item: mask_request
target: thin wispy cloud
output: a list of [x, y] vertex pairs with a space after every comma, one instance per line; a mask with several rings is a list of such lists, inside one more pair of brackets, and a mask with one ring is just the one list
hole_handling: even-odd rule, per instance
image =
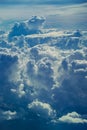
[[[63, 6], [65, 5], [61, 6], [51, 5], [52, 6], [40, 5], [42, 6], [38, 5], [37, 6], [33, 5], [31, 6], [25, 5], [18, 6], [20, 5], [14, 6], [9, 6], [9, 7], [4, 6], [2, 7], [1, 5], [0, 12], [0, 23], [1, 23], [0, 25], [5, 24], [3, 23], [10, 24], [11, 22], [11, 21], [20, 20], [24, 20], [28, 19], [32, 16], [40, 14], [39, 15], [39, 16], [43, 16], [47, 17], [47, 22], [54, 27], [54, 25], [58, 26], [59, 28], [58, 24], [64, 28], [64, 25], [68, 26], [72, 26], [74, 27], [75, 25], [75, 28], [77, 23], [79, 27], [80, 23], [81, 25], [80, 27], [85, 25], [87, 22], [87, 18], [86, 20], [87, 14], [87, 5], [85, 2], [85, 4], [69, 5]], [[49, 22], [50, 19], [50, 24]], [[10, 23], [9, 21], [10, 20]]]
[[86, 0], [72, 0], [74, 1], [70, 0], [43, 0], [45, 1], [37, 0], [14, 0], [16, 1], [12, 0], [1, 0], [0, 3], [1, 4], [67, 4], [78, 3], [82, 3], [87, 2]]

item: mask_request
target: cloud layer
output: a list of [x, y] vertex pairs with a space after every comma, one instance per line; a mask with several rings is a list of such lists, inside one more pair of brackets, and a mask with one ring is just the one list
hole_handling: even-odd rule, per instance
[[59, 118], [59, 121], [69, 123], [87, 123], [87, 120], [80, 117], [82, 116], [75, 112], [71, 112], [73, 113], [68, 113], [68, 114]]

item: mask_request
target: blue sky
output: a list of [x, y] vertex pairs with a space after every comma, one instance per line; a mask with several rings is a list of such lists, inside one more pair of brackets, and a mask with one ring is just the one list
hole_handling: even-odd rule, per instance
[[0, 0], [0, 4], [28, 4], [26, 3], [33, 4], [72, 4], [79, 3], [83, 3], [87, 2], [87, 0], [42, 0], [44, 1], [38, 0]]

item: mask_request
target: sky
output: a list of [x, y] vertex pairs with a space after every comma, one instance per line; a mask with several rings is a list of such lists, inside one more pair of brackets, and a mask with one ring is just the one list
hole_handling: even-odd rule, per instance
[[[59, 130], [87, 130], [87, 70], [87, 31], [68, 31], [62, 30], [62, 31], [42, 29], [42, 24], [45, 19], [42, 17], [34, 17], [28, 21], [15, 23], [13, 27], [7, 32], [5, 34], [1, 32], [0, 41], [0, 101], [0, 130]], [[70, 16], [72, 12], [70, 10], [73, 8], [74, 11], [78, 10], [81, 13], [79, 9], [83, 10], [82, 7], [73, 6], [75, 7], [68, 6], [68, 11], [63, 6], [61, 10], [67, 11]], [[56, 13], [56, 9], [54, 12]], [[31, 27], [34, 26], [34, 28]]]
[[5, 26], [5, 29], [10, 28], [11, 25], [12, 27], [12, 23], [13, 24], [17, 21], [23, 20], [27, 20], [33, 16], [37, 15], [46, 17], [46, 22], [45, 22], [46, 24], [44, 25], [48, 25], [50, 27], [54, 28], [56, 27], [62, 29], [67, 29], [67, 28], [71, 29], [75, 28], [73, 29], [78, 29], [78, 28], [82, 29], [86, 29], [87, 17], [87, 3], [80, 3], [82, 4], [77, 4], [63, 5], [59, 6], [61, 5], [30, 5], [32, 6], [28, 5], [15, 5], [15, 7], [13, 3], [13, 5], [0, 6], [0, 27], [2, 30]]
[[0, 130], [63, 130], [87, 130], [87, 66], [87, 0], [0, 0], [0, 93]]
[[27, 3], [32, 4], [71, 4], [74, 3], [72, 4], [79, 3], [83, 3], [87, 2], [87, 0], [43, 0], [45, 1], [37, 0], [0, 0], [0, 4], [5, 4], [3, 5], [8, 4], [29, 4]]

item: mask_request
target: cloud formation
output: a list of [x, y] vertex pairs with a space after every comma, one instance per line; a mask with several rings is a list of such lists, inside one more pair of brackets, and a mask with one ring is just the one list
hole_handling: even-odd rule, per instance
[[72, 113], [68, 113], [68, 114], [63, 116], [59, 118], [59, 121], [67, 123], [87, 123], [87, 120], [82, 118], [81, 115], [77, 114], [79, 113], [73, 112]]
[[[0, 97], [0, 113], [1, 117], [0, 120], [12, 120], [10, 121], [17, 120], [28, 120], [26, 121], [33, 125], [33, 121], [37, 120], [37, 122], [41, 121], [42, 124], [43, 120], [47, 124], [48, 122], [52, 123], [52, 120], [60, 124], [61, 122], [66, 124], [70, 123], [75, 124], [81, 123], [79, 124], [83, 125], [87, 123], [87, 84], [86, 86], [87, 80], [87, 31], [61, 31], [49, 29], [38, 28], [43, 26], [44, 18], [42, 17], [36, 17], [36, 16], [31, 19], [27, 21], [21, 22], [14, 25], [12, 29], [6, 34], [5, 32], [0, 38], [0, 92], [1, 90]], [[36, 23], [36, 30], [40, 29], [44, 32], [39, 34], [35, 32], [35, 34], [31, 33], [32, 34], [22, 34], [29, 29], [31, 23], [34, 28]], [[8, 36], [12, 39], [8, 41]], [[23, 28], [23, 32], [19, 31]], [[2, 43], [6, 45], [2, 47]], [[15, 35], [8, 35], [13, 33]], [[33, 30], [33, 28], [30, 29]]]
[[27, 106], [29, 107], [27, 108], [32, 109], [36, 112], [37, 112], [38, 115], [42, 116], [43, 115], [46, 119], [47, 115], [48, 117], [52, 117], [53, 118], [55, 114], [55, 112], [48, 103], [41, 102], [37, 100], [34, 101]]
[[26, 1], [22, 0], [15, 0], [15, 2], [12, 0], [5, 0], [0, 2], [2, 4], [15, 4], [13, 3], [18, 4], [29, 4], [27, 3], [32, 4], [62, 4], [75, 3], [83, 3], [87, 1], [85, 0], [74, 0], [72, 3], [72, 0], [64, 0], [66, 1], [62, 0], [53, 0], [55, 1], [51, 0], [44, 0], [44, 2], [43, 2], [39, 0], [24, 0]]
[[43, 24], [45, 20], [45, 18], [41, 17], [33, 16], [35, 17], [33, 17], [28, 21], [21, 22], [19, 23], [15, 23], [10, 32], [8, 36], [8, 38], [10, 41], [13, 37], [18, 36], [25, 35], [23, 36], [27, 35], [36, 34], [42, 33], [41, 29], [43, 26]]
[[2, 113], [4, 117], [4, 119], [9, 120], [10, 120], [14, 119], [17, 113], [15, 112], [17, 111], [12, 112], [9, 110], [10, 111], [6, 111]]

